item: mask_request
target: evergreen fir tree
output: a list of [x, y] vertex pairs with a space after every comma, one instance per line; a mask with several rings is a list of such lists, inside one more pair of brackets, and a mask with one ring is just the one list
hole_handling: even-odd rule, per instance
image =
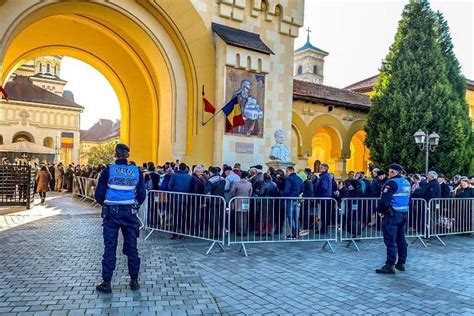
[[[435, 131], [441, 136], [440, 145], [434, 153], [430, 153], [430, 165], [433, 169], [450, 174], [465, 171], [470, 160], [470, 125], [465, 98], [465, 81], [460, 74], [459, 65], [452, 51], [452, 46], [447, 24], [432, 11], [427, 0], [413, 0], [405, 6], [395, 39], [386, 58], [382, 64], [378, 81], [375, 86], [375, 92], [371, 100], [372, 106], [365, 129], [367, 134], [366, 142], [371, 152], [371, 159], [379, 166], [386, 167], [393, 162], [401, 163], [409, 172], [419, 172], [424, 169], [424, 153], [417, 148], [412, 135], [419, 129], [426, 131]], [[463, 85], [459, 84], [463, 79]]]

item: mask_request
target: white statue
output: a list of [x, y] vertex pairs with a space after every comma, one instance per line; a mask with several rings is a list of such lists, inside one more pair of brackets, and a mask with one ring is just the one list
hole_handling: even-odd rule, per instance
[[285, 144], [284, 145], [285, 136], [285, 132], [282, 130], [277, 130], [274, 134], [275, 139], [276, 143], [272, 146], [271, 150], [270, 159], [279, 161], [285, 163], [291, 162], [290, 148]]

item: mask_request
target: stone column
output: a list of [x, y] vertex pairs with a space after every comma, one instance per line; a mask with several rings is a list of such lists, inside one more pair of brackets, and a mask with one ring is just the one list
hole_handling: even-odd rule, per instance
[[335, 176], [338, 178], [343, 178], [347, 177], [346, 160], [348, 159], [344, 158], [340, 158], [338, 159], [334, 159], [335, 164], [336, 168], [334, 171]]

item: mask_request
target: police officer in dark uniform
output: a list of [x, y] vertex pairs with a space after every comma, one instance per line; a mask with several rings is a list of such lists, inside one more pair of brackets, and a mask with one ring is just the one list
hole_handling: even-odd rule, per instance
[[[389, 274], [395, 274], [396, 270], [405, 271], [405, 265], [407, 257], [407, 243], [405, 238], [405, 234], [407, 227], [407, 217], [409, 208], [410, 196], [410, 185], [408, 181], [401, 176], [403, 170], [402, 166], [395, 164], [391, 164], [389, 168], [389, 179], [382, 188], [382, 194], [377, 211], [382, 218], [382, 229], [384, 237], [384, 242], [387, 248], [387, 259], [384, 266], [376, 270], [376, 273]], [[398, 261], [396, 260], [398, 253]]]
[[140, 259], [138, 255], [137, 243], [137, 239], [139, 235], [139, 221], [136, 212], [145, 199], [146, 193], [143, 177], [138, 168], [134, 165], [128, 163], [127, 159], [129, 156], [129, 147], [123, 144], [117, 144], [115, 150], [116, 160], [114, 164], [108, 166], [101, 173], [95, 193], [95, 198], [98, 203], [102, 205], [103, 230], [104, 246], [104, 253], [102, 261], [102, 283], [96, 286], [97, 291], [105, 293], [111, 293], [111, 280], [116, 264], [116, 252], [119, 229], [121, 230], [124, 238], [123, 249], [123, 253], [128, 257], [128, 268], [131, 280], [130, 287], [133, 290], [138, 290], [140, 286], [138, 282], [138, 277], [140, 265]]

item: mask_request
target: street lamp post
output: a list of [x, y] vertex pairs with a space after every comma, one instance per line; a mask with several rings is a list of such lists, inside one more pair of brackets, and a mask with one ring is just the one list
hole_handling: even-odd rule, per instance
[[415, 142], [422, 151], [425, 150], [425, 175], [427, 175], [429, 170], [428, 171], [428, 167], [429, 151], [434, 151], [437, 146], [439, 145], [439, 141], [440, 137], [436, 132], [428, 133], [430, 132], [425, 132], [420, 129], [413, 135], [415, 139]]

